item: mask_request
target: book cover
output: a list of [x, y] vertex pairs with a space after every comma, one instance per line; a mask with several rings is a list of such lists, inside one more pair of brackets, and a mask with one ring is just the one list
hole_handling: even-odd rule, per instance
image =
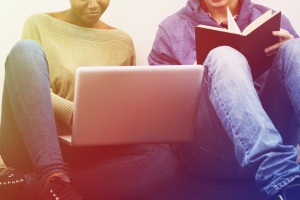
[[270, 68], [275, 55], [268, 57], [264, 51], [267, 48], [279, 42], [279, 38], [272, 35], [272, 31], [280, 31], [281, 16], [281, 12], [278, 12], [272, 15], [271, 15], [264, 20], [260, 19], [261, 22], [257, 23], [256, 21], [249, 25], [242, 34], [235, 31], [204, 26], [199, 26], [195, 27], [196, 50], [197, 56], [197, 63], [202, 65], [210, 51], [217, 47], [222, 46], [229, 46], [237, 50], [243, 54], [246, 58], [250, 66], [253, 80], [258, 77]]

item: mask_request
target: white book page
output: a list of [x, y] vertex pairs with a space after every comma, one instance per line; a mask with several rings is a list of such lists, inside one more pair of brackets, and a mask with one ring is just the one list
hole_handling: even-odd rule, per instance
[[228, 26], [228, 30], [234, 32], [238, 34], [241, 34], [241, 32], [234, 19], [231, 12], [230, 11], [228, 7], [227, 8], [227, 14]]
[[243, 32], [243, 35], [248, 35], [250, 33], [262, 24], [273, 16], [277, 14], [279, 12], [277, 12], [272, 15], [272, 10], [269, 10], [254, 21], [249, 25], [246, 28]]
[[199, 25], [196, 27], [201, 27], [202, 28], [214, 30], [218, 31], [231, 33], [236, 34], [240, 34], [223, 28], [219, 28], [210, 26], [203, 25]]

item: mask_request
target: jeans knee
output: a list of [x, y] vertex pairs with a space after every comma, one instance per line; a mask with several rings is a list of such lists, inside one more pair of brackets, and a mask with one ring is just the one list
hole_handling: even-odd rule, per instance
[[9, 54], [9, 57], [14, 57], [16, 56], [21, 57], [40, 53], [42, 51], [43, 53], [43, 50], [39, 43], [36, 42], [32, 40], [27, 40], [27, 39], [25, 40], [21, 40], [16, 43], [13, 47]]
[[204, 67], [208, 67], [209, 73], [211, 75], [218, 73], [224, 74], [223, 75], [223, 76], [228, 75], [226, 76], [242, 74], [247, 74], [248, 77], [250, 77], [251, 71], [247, 60], [244, 55], [235, 49], [228, 46], [221, 46], [211, 50], [206, 59], [204, 63]]
[[300, 39], [298, 38], [296, 39], [290, 40], [284, 43], [280, 48], [278, 52], [278, 54], [284, 57], [289, 56], [296, 53], [298, 57], [300, 53]]
[[217, 47], [210, 51], [209, 55], [211, 54], [215, 56], [224, 56], [226, 58], [227, 56], [225, 55], [232, 54], [230, 55], [235, 56], [235, 54], [240, 54], [237, 50], [231, 47], [227, 46], [219, 46], [221, 47]]
[[300, 54], [300, 39], [294, 39], [286, 42], [282, 45], [275, 56], [273, 65], [277, 68], [281, 68], [284, 72], [286, 74], [291, 74], [295, 73], [293, 71], [294, 69], [299, 70], [296, 63]]
[[30, 40], [21, 40], [15, 44], [8, 55], [5, 66], [6, 68], [10, 67], [13, 71], [16, 70], [24, 70], [27, 72], [39, 70], [45, 70], [41, 67], [46, 65], [46, 71], [48, 71], [48, 65], [47, 61], [46, 56], [43, 49], [40, 44], [34, 41]]
[[300, 38], [298, 38], [291, 40], [287, 41], [282, 45], [280, 49], [285, 50], [292, 50], [296, 47], [300, 47]]

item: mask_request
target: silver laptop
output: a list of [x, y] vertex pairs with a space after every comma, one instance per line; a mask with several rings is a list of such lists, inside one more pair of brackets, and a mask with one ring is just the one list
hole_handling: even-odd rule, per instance
[[73, 124], [72, 136], [60, 136], [60, 139], [73, 146], [89, 146], [122, 145], [144, 143], [163, 143], [190, 142], [193, 138], [200, 88], [203, 72], [203, 66], [197, 65], [185, 65], [173, 66], [139, 66], [79, 67], [76, 72]]

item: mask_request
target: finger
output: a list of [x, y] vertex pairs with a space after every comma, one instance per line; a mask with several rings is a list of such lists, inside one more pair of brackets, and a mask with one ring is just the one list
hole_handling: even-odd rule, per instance
[[267, 53], [272, 52], [272, 51], [277, 50], [281, 47], [283, 43], [278, 43], [274, 45], [269, 47], [264, 50], [266, 54]]
[[287, 39], [289, 39], [293, 37], [288, 31], [282, 30], [284, 31], [274, 31], [271, 33], [275, 36], [280, 37]]
[[269, 57], [274, 55], [279, 51], [277, 50], [270, 52], [265, 55], [268, 57]]

